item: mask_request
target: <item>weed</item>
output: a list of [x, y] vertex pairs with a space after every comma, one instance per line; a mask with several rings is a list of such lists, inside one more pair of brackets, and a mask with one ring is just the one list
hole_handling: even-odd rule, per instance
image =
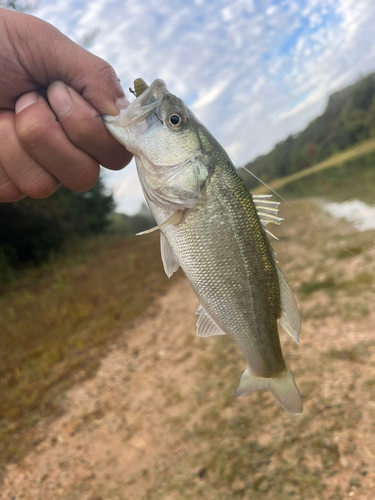
[[337, 252], [336, 257], [338, 259], [344, 259], [352, 257], [360, 254], [363, 252], [363, 248], [355, 246], [348, 246], [344, 248], [342, 248]]
[[369, 354], [366, 346], [362, 344], [358, 344], [348, 349], [344, 349], [338, 350], [332, 347], [325, 355], [330, 358], [335, 359], [350, 361], [358, 361]]
[[319, 290], [328, 289], [332, 288], [335, 286], [335, 282], [332, 278], [328, 278], [327, 280], [316, 282], [313, 281], [309, 282], [302, 283], [299, 290], [301, 294], [308, 295], [309, 295]]

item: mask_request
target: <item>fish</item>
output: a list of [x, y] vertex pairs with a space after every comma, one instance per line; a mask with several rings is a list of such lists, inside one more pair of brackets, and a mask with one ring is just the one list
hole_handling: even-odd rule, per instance
[[303, 409], [301, 397], [292, 373], [283, 357], [278, 330], [278, 324], [298, 342], [301, 324], [296, 301], [284, 275], [278, 266], [269, 238], [272, 234], [266, 227], [268, 223], [279, 224], [282, 219], [278, 217], [278, 203], [271, 201], [268, 195], [253, 195], [249, 192], [225, 150], [181, 99], [169, 92], [165, 83], [158, 78], [149, 87], [141, 80], [136, 80], [136, 99], [117, 116], [104, 116], [103, 120], [110, 133], [134, 155], [138, 174], [146, 200], [157, 223], [156, 227], [143, 233], [160, 230], [161, 257], [166, 274], [170, 278], [181, 266], [200, 302], [198, 310], [197, 334], [200, 338], [226, 334], [232, 337], [244, 355], [247, 365], [234, 394], [235, 398], [259, 390], [269, 390], [281, 407], [291, 414], [300, 414]]

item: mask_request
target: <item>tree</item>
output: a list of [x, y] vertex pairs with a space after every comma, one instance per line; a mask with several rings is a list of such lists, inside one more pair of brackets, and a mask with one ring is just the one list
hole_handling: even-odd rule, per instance
[[115, 206], [112, 194], [107, 193], [100, 178], [96, 185], [86, 193], [74, 193], [63, 187], [50, 197], [43, 200], [34, 200], [26, 198], [11, 204], [0, 203], [0, 245], [2, 252], [10, 266], [15, 267], [25, 264], [39, 264], [49, 256], [52, 251], [58, 251], [62, 245], [71, 239], [99, 233], [103, 231], [109, 223], [109, 217]]
[[[329, 98], [326, 109], [323, 114], [315, 119], [301, 132], [295, 136], [290, 136], [284, 141], [276, 145], [270, 153], [259, 157], [244, 166], [265, 182], [274, 178], [286, 176], [308, 167], [325, 159], [336, 151], [345, 149], [375, 134], [375, 73], [372, 73], [352, 85], [332, 94]], [[249, 189], [256, 186], [257, 182], [253, 177], [246, 173], [244, 169], [239, 169]]]

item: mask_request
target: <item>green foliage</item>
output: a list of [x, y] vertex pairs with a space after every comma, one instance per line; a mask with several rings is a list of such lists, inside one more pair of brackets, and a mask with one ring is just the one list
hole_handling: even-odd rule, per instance
[[[272, 179], [286, 176], [302, 170], [322, 161], [333, 154], [374, 136], [375, 132], [375, 73], [372, 73], [359, 81], [355, 84], [331, 95], [324, 113], [311, 122], [305, 130], [295, 136], [290, 136], [284, 141], [276, 145], [272, 151], [266, 155], [261, 156], [249, 163], [245, 167], [266, 182]], [[256, 179], [243, 169], [239, 170], [249, 188], [253, 188], [257, 183]]]
[[34, 200], [27, 198], [12, 204], [0, 204], [0, 225], [1, 229], [0, 238], [0, 281], [7, 278], [6, 269], [11, 268], [17, 268], [26, 264], [39, 264], [50, 256], [52, 251], [58, 251], [62, 245], [75, 238], [100, 233], [109, 225], [109, 216], [114, 207], [113, 195], [105, 193], [103, 184], [100, 179], [91, 190], [85, 193], [74, 193], [63, 187], [50, 197], [43, 200]]
[[331, 279], [326, 279], [328, 280], [317, 282], [312, 281], [310, 282], [302, 283], [300, 287], [300, 292], [305, 295], [309, 295], [314, 292], [320, 290], [334, 287], [335, 285], [334, 281]]
[[156, 223], [150, 211], [144, 203], [140, 210], [136, 215], [132, 216], [128, 216], [124, 214], [120, 213], [113, 213], [110, 218], [110, 224], [108, 228], [109, 233], [121, 236], [134, 235], [138, 233], [156, 226]]

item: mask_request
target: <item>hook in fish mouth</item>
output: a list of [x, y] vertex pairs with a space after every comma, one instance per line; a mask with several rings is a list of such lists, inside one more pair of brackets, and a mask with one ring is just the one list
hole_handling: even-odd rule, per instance
[[136, 78], [138, 79], [134, 80], [134, 90], [129, 87], [129, 91], [136, 97], [139, 97], [148, 87], [148, 86], [145, 81], [141, 78]]
[[143, 120], [146, 115], [156, 110], [168, 90], [165, 83], [161, 80], [155, 80], [149, 87], [142, 79], [138, 79], [134, 82], [135, 89], [129, 89], [137, 98], [129, 104], [131, 105], [120, 111], [119, 115], [114, 117], [109, 115], [103, 116], [103, 119], [107, 126], [112, 126], [116, 128], [124, 128], [129, 126], [131, 122]]

